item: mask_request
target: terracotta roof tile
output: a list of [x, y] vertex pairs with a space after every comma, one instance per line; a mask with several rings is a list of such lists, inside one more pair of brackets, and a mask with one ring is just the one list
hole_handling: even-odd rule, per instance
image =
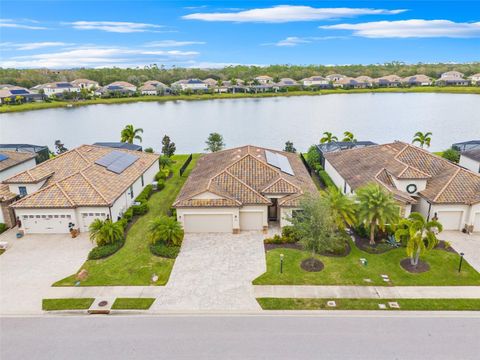
[[1, 150], [0, 153], [1, 154], [7, 157], [7, 159], [0, 161], [0, 172], [17, 165], [27, 161], [36, 157], [36, 154], [28, 152], [21, 152], [5, 150]]

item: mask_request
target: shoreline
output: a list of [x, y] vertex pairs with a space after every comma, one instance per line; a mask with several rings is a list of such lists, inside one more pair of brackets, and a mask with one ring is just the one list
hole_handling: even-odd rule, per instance
[[255, 94], [249, 93], [227, 94], [223, 93], [219, 94], [185, 95], [145, 96], [118, 98], [100, 98], [88, 100], [82, 100], [77, 102], [65, 101], [39, 102], [27, 103], [19, 105], [4, 105], [0, 106], [0, 114], [58, 108], [67, 108], [68, 104], [74, 107], [102, 104], [121, 104], [141, 102], [191, 101], [213, 100], [220, 99], [264, 98], [279, 97], [308, 96], [313, 96], [337, 94], [383, 93], [435, 93], [458, 94], [480, 94], [480, 87], [435, 87], [430, 86], [426, 87], [397, 88], [355, 89], [346, 90], [344, 89], [328, 89], [316, 91], [301, 91], [270, 93], [259, 93]]

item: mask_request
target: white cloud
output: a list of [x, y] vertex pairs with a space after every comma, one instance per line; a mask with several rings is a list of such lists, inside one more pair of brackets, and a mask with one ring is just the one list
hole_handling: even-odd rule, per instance
[[59, 42], [44, 42], [22, 43], [18, 43], [6, 42], [4, 43], [0, 43], [0, 48], [2, 48], [6, 50], [8, 49], [12, 49], [24, 51], [31, 50], [35, 50], [43, 48], [54, 47], [73, 45], [74, 44], [69, 43]]
[[343, 36], [333, 36], [311, 37], [299, 37], [291, 36], [293, 37], [288, 37], [277, 42], [273, 43], [267, 43], [262, 45], [271, 45], [281, 47], [292, 47], [304, 44], [312, 43], [314, 42], [326, 40], [343, 39], [347, 38]]
[[279, 5], [268, 8], [258, 8], [235, 12], [195, 13], [183, 16], [184, 19], [194, 20], [213, 21], [242, 22], [284, 23], [287, 22], [320, 20], [351, 17], [363, 15], [374, 15], [397, 14], [406, 11], [401, 9], [397, 10], [376, 9], [364, 8], [315, 8], [308, 6]]
[[433, 38], [438, 37], [461, 38], [480, 37], [480, 22], [470, 23], [458, 23], [447, 20], [433, 20], [411, 19], [412, 20], [386, 21], [370, 22], [354, 24], [339, 24], [319, 27], [323, 29], [352, 30], [354, 35], [369, 38]]
[[[21, 22], [27, 22], [27, 21], [28, 20], [23, 20], [15, 21], [11, 19], [0, 19], [0, 27], [9, 28], [25, 29], [34, 30], [46, 30], [47, 28], [39, 26], [36, 26], [28, 25]], [[28, 22], [32, 22], [33, 21], [28, 21]]]
[[186, 41], [166, 40], [163, 40], [159, 41], [155, 41], [145, 44], [146, 47], [180, 47], [192, 45], [198, 45], [205, 44], [205, 42], [195, 41]]
[[120, 33], [150, 32], [156, 32], [155, 29], [162, 28], [162, 25], [151, 24], [145, 23], [127, 22], [105, 21], [76, 21], [67, 24], [71, 25], [74, 29], [81, 30], [97, 30], [109, 32]]

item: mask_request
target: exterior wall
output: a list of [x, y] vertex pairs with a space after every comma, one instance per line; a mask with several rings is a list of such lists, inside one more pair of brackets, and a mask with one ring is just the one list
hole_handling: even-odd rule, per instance
[[45, 182], [47, 180], [44, 180], [37, 183], [25, 183], [9, 184], [9, 188], [12, 193], [19, 195], [19, 187], [23, 186], [26, 187], [27, 192], [27, 196], [35, 192], [41, 188]]
[[0, 172], [0, 181], [2, 181], [11, 177], [21, 172], [32, 168], [36, 166], [36, 163], [35, 158], [33, 158], [29, 160], [12, 167], [11, 167]]
[[459, 163], [459, 165], [472, 171], [476, 173], [480, 173], [480, 162], [469, 158], [463, 155], [461, 155]]
[[177, 221], [181, 223], [184, 227], [184, 216], [190, 214], [228, 214], [232, 216], [233, 220], [233, 227], [232, 231], [234, 232], [239, 231], [240, 227], [239, 218], [239, 208], [234, 208], [221, 207], [217, 208], [177, 208]]
[[77, 223], [75, 223], [75, 228], [80, 228], [82, 232], [83, 231], [88, 231], [88, 228], [89, 224], [87, 224], [84, 220], [83, 213], [92, 213], [94, 214], [103, 213], [110, 217], [110, 208], [106, 207], [80, 207], [76, 209], [75, 208], [76, 220], [77, 218]]
[[280, 210], [280, 227], [282, 228], [285, 226], [290, 226], [291, 224], [291, 222], [286, 219], [290, 218], [292, 216], [292, 212], [295, 210], [301, 210], [298, 208], [289, 208], [281, 207]]
[[62, 94], [65, 92], [80, 92], [80, 88], [78, 87], [73, 87], [69, 88], [44, 88], [44, 93], [45, 95], [50, 97], [55, 95], [58, 94]]
[[[462, 230], [469, 219], [470, 211], [470, 207], [471, 206], [458, 204], [459, 205], [453, 204], [444, 204], [440, 205], [436, 204], [432, 204], [432, 209], [430, 214], [430, 218], [432, 218], [433, 217], [435, 213], [439, 213], [443, 211], [446, 212], [457, 211], [461, 211], [462, 213], [460, 224], [457, 230]], [[441, 223], [441, 218], [440, 221]]]
[[[78, 223], [75, 211], [74, 209], [57, 209], [54, 208], [50, 209], [16, 209], [15, 212], [16, 216], [18, 216], [22, 222], [22, 229], [27, 233], [35, 233], [33, 232], [29, 232], [25, 227], [25, 221], [23, 217], [25, 215], [29, 216], [31, 215], [35, 216], [40, 215], [38, 216], [47, 215], [70, 215], [71, 219], [65, 219], [65, 223], [61, 233], [68, 233], [69, 231], [68, 226], [68, 222], [71, 222], [75, 224], [75, 228], [78, 228]], [[39, 220], [41, 221], [41, 217]]]
[[343, 178], [337, 171], [328, 161], [329, 160], [325, 159], [325, 170], [331, 178], [332, 180], [335, 184], [343, 193], [348, 194], [352, 193], [352, 191], [350, 187], [345, 181]]
[[[472, 205], [469, 210], [470, 210], [466, 218], [466, 225], [470, 226], [471, 225], [475, 225], [475, 220], [479, 218], [476, 216], [480, 216], [480, 203], [478, 203], [473, 205]], [[473, 230], [476, 232], [480, 232], [480, 227], [478, 226], [479, 224], [478, 223], [476, 228], [475, 226]]]
[[199, 83], [196, 83], [192, 84], [180, 84], [181, 89], [184, 90], [188, 89], [195, 90], [207, 90], [208, 88], [207, 84]]
[[424, 217], [428, 219], [428, 220], [432, 218], [434, 215], [433, 211], [430, 209], [430, 205], [424, 198], [420, 197], [418, 200], [417, 204], [413, 205], [412, 210], [413, 212], [417, 212], [421, 213]]
[[411, 195], [415, 195], [426, 188], [427, 182], [426, 180], [418, 179], [397, 179], [393, 177], [392, 178], [397, 188], [408, 193], [407, 188], [408, 185], [413, 184], [417, 186], [417, 190], [416, 192], [411, 194]]

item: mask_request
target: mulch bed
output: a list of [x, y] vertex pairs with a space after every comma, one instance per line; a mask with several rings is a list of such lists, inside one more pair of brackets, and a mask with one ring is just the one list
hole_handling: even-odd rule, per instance
[[351, 247], [349, 242], [347, 241], [346, 240], [345, 245], [346, 243], [345, 252], [341, 254], [328, 253], [328, 252], [321, 253], [322, 256], [331, 257], [345, 257], [349, 255], [351, 251]]
[[433, 249], [442, 250], [452, 253], [457, 254], [459, 254], [451, 246], [447, 248], [445, 245], [445, 241], [439, 241], [439, 242], [435, 248]]
[[353, 235], [355, 244], [358, 248], [366, 252], [373, 254], [381, 254], [397, 248], [383, 243], [379, 245], [378, 241], [378, 239], [374, 246], [369, 244], [370, 239], [361, 237], [357, 234], [355, 232]]
[[318, 272], [323, 270], [324, 269], [324, 265], [320, 260], [313, 258], [309, 258], [304, 260], [303, 260], [300, 265], [303, 270], [309, 272]]
[[417, 265], [415, 266], [411, 265], [411, 261], [410, 257], [405, 259], [401, 260], [400, 265], [401, 265], [403, 269], [411, 273], [421, 273], [426, 272], [430, 270], [430, 267], [428, 263], [421, 260], [419, 260]]
[[266, 244], [264, 243], [265, 252], [273, 249], [282, 248], [294, 249], [299, 250], [303, 250], [303, 246], [299, 243], [292, 243], [274, 244]]

